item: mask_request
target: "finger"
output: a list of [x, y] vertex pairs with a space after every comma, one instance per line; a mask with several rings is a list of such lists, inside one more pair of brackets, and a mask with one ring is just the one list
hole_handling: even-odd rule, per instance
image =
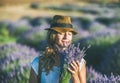
[[77, 69], [78, 66], [76, 62], [77, 61], [73, 61], [72, 63]]
[[67, 68], [69, 72], [70, 71], [73, 75], [74, 73], [76, 72], [71, 69], [72, 68]]
[[80, 63], [81, 62], [77, 61], [76, 62], [78, 66], [79, 71], [80, 69]]
[[70, 69], [76, 70], [76, 68], [72, 62], [70, 65], [72, 68]]
[[80, 64], [80, 63], [77, 59], [76, 63], [79, 68]]

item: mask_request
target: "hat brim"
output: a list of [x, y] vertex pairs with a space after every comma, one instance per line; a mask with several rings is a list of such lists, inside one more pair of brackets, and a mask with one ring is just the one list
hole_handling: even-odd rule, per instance
[[69, 31], [73, 33], [75, 35], [79, 33], [77, 32], [72, 28], [63, 28], [55, 27], [53, 28], [47, 28], [44, 30], [53, 30], [57, 32], [61, 32], [59, 33], [64, 32], [65, 32]]

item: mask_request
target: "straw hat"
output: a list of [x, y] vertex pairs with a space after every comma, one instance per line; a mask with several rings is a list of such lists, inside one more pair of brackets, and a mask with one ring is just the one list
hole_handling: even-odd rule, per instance
[[53, 18], [50, 28], [46, 28], [45, 30], [53, 30], [58, 32], [62, 32], [71, 31], [74, 35], [78, 33], [73, 29], [73, 27], [71, 23], [71, 18], [67, 16], [55, 15]]

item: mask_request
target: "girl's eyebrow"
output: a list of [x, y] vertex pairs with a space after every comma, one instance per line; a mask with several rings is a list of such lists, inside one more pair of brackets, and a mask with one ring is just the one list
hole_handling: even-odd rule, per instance
[[65, 32], [63, 32], [58, 32], [58, 34], [61, 34]]

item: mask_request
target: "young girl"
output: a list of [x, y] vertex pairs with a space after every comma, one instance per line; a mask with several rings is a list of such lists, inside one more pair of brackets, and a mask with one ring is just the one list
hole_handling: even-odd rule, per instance
[[[31, 64], [31, 69], [29, 83], [60, 83], [60, 65], [61, 59], [59, 57], [59, 52], [57, 50], [56, 45], [59, 46], [60, 49], [63, 50], [67, 49], [67, 48], [72, 42], [73, 35], [76, 35], [77, 33], [73, 28], [73, 26], [72, 26], [70, 17], [66, 16], [59, 15], [55, 15], [53, 18], [53, 20], [51, 24], [50, 28], [45, 29], [48, 30], [48, 37], [47, 35], [48, 45], [49, 45], [46, 49], [44, 54], [41, 54], [40, 58], [39, 56], [34, 59]], [[67, 68], [68, 70], [71, 74], [71, 81], [70, 79], [69, 83], [86, 83], [86, 63], [84, 59], [82, 58], [81, 62], [75, 61], [71, 61], [73, 62], [69, 65], [72, 66]]]

